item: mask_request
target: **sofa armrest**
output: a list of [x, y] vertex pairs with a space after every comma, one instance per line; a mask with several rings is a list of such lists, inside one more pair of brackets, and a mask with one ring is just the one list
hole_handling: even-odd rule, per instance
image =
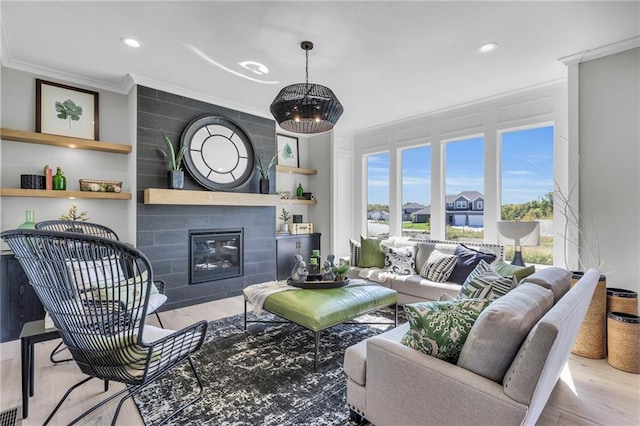
[[468, 424], [472, 418], [474, 424], [520, 424], [526, 414], [528, 407], [509, 398], [505, 394], [501, 385], [469, 371], [405, 346], [398, 342], [376, 336], [367, 340], [366, 383], [366, 404], [365, 417], [371, 422], [379, 426], [395, 424]]

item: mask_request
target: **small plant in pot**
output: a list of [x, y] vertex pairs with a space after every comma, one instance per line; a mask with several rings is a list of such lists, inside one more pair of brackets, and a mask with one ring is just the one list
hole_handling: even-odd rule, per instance
[[274, 165], [277, 158], [278, 153], [276, 153], [267, 165], [264, 164], [259, 156], [256, 156], [256, 167], [260, 174], [260, 193], [264, 194], [268, 194], [270, 191], [270, 184], [269, 180], [271, 167]]
[[184, 172], [182, 169], [182, 161], [186, 146], [179, 147], [177, 154], [172, 142], [165, 132], [161, 129], [162, 134], [167, 147], [166, 150], [160, 150], [168, 164], [168, 185], [169, 189], [182, 189], [184, 184]]
[[336, 277], [336, 281], [344, 281], [349, 270], [349, 265], [347, 264], [343, 264], [332, 267], [332, 270]]
[[288, 232], [288, 222], [291, 218], [289, 211], [283, 208], [281, 213], [279, 217], [283, 222], [281, 226], [281, 231], [284, 232]]

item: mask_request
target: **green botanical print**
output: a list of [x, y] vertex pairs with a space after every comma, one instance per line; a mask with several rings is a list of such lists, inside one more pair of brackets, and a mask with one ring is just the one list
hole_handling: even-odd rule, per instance
[[82, 114], [83, 110], [82, 106], [76, 104], [70, 99], [65, 100], [67, 101], [61, 102], [55, 102], [55, 106], [56, 112], [58, 112], [57, 116], [59, 119], [68, 120], [69, 124], [69, 128], [71, 128], [71, 121], [79, 121]]
[[287, 143], [284, 147], [281, 152], [283, 158], [286, 159], [292, 159], [294, 156], [293, 151], [290, 145]]

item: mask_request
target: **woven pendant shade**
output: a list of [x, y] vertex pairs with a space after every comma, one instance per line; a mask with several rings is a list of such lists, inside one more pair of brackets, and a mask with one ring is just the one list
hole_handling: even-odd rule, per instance
[[306, 41], [301, 43], [301, 48], [306, 51], [306, 82], [293, 84], [285, 87], [280, 91], [270, 106], [270, 111], [282, 129], [296, 133], [308, 134], [325, 132], [331, 130], [343, 113], [343, 107], [331, 89], [321, 85], [308, 83], [308, 51], [314, 47], [311, 42]]

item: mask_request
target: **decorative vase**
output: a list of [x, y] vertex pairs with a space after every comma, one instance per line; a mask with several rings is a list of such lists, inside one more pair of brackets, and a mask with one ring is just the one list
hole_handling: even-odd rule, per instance
[[282, 225], [281, 223], [281, 231], [284, 232], [289, 232], [288, 224], [287, 223], [283, 223]]
[[263, 194], [269, 194], [270, 192], [270, 180], [268, 179], [260, 179], [260, 193]]
[[35, 215], [33, 210], [26, 210], [25, 213], [25, 222], [18, 226], [18, 229], [35, 229]]
[[182, 189], [184, 184], [184, 171], [170, 170], [168, 173], [168, 189]]

